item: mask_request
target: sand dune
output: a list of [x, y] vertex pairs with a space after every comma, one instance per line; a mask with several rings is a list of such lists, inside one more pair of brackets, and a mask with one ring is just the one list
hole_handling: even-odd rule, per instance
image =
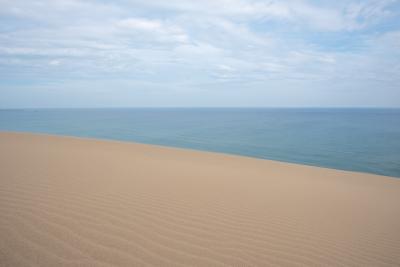
[[400, 266], [400, 179], [360, 173], [340, 171], [233, 156], [128, 143], [17, 133], [0, 133], [0, 266]]

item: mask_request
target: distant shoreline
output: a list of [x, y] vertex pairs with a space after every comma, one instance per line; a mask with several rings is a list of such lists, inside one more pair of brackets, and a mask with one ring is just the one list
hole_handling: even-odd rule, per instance
[[277, 161], [342, 170], [370, 173], [400, 178], [400, 166], [395, 163], [400, 161], [400, 109], [313, 109], [235, 108], [158, 108], [137, 109], [33, 109], [0, 111], [0, 131], [41, 133], [122, 141], [182, 148], [244, 156]]
[[399, 179], [400, 177], [371, 173], [341, 169], [338, 169], [321, 166], [304, 164], [293, 162], [289, 162], [281, 160], [275, 160], [264, 158], [243, 155], [231, 153], [217, 152], [205, 150], [193, 149], [189, 148], [155, 144], [130, 141], [125, 141], [116, 139], [102, 138], [84, 137], [80, 136], [57, 134], [52, 134], [36, 132], [22, 132], [8, 131], [0, 130], [0, 134], [10, 134], [35, 135], [47, 137], [55, 137], [76, 139], [84, 141], [109, 142], [130, 145], [148, 146], [163, 149], [168, 149], [198, 153], [214, 154], [223, 156], [243, 158], [253, 160], [257, 160], [290, 165], [306, 167], [314, 168], [323, 169], [341, 172], [357, 173], [360, 174], [371, 175], [389, 178], [395, 179]]

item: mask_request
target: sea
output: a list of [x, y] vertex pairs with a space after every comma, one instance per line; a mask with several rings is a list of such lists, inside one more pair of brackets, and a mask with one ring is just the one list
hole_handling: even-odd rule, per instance
[[360, 108], [104, 108], [100, 109], [0, 109], [0, 131], [8, 131], [29, 132], [133, 142], [224, 153], [330, 168], [371, 173], [396, 177], [400, 177], [400, 109]]

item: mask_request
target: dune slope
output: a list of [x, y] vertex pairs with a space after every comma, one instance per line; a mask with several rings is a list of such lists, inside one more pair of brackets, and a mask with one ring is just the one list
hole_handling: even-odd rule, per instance
[[400, 179], [367, 174], [341, 171], [234, 156], [128, 143], [16, 133], [0, 133], [0, 266], [400, 266]]

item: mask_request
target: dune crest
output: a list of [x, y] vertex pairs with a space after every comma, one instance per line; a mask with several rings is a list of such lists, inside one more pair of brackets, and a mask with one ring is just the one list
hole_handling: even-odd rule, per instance
[[19, 133], [0, 133], [0, 266], [400, 266], [400, 179], [369, 174], [341, 171], [234, 156], [130, 143]]

